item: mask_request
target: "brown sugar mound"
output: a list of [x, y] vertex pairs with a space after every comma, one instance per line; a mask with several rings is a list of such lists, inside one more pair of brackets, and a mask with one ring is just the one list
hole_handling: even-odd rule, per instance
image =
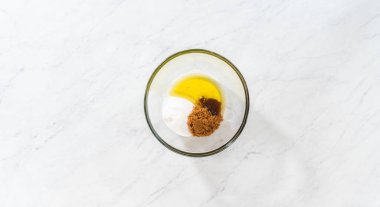
[[193, 136], [199, 137], [208, 136], [212, 134], [215, 130], [217, 130], [220, 124], [223, 120], [223, 118], [220, 114], [216, 115], [212, 115], [210, 111], [205, 107], [199, 106], [201, 105], [196, 105], [195, 107], [194, 105], [192, 112], [189, 114], [187, 122], [188, 127], [189, 131], [193, 134]]

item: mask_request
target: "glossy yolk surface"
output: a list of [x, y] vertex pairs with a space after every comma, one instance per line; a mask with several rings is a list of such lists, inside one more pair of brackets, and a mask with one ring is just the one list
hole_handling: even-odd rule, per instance
[[204, 76], [198, 75], [192, 75], [194, 76], [189, 76], [182, 79], [177, 82], [172, 89], [170, 93], [171, 95], [181, 97], [186, 99], [190, 101], [195, 104], [199, 103], [198, 102], [202, 97], [215, 99], [220, 102], [222, 102], [222, 95], [216, 83], [212, 80]]

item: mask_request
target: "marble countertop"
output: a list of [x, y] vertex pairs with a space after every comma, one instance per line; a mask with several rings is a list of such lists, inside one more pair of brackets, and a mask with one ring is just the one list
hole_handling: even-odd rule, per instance
[[[279, 206], [300, 207], [311, 206], [380, 207], [380, 0], [344, 0], [309, 1], [295, 0], [196, 1], [69, 0], [65, 1], [31, 0], [18, 1], [6, 0], [0, 2], [0, 207], [81, 207], [200, 206], [204, 207], [221, 206]], [[233, 145], [219, 154], [203, 158], [190, 158], [170, 152], [154, 138], [146, 123], [143, 110], [143, 96], [147, 80], [157, 65], [172, 53], [191, 48], [201, 48], [214, 51], [228, 58], [240, 69], [248, 84], [251, 100], [249, 119], [242, 134]]]

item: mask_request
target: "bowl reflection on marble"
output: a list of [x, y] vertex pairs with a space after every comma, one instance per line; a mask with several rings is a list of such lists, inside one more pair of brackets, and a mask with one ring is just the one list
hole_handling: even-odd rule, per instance
[[[242, 75], [236, 67], [229, 61], [220, 55], [210, 51], [201, 49], [192, 49], [179, 52], [170, 56], [162, 63], [158, 66], [151, 76], [147, 84], [144, 100], [144, 109], [147, 122], [154, 136], [167, 148], [179, 154], [196, 157], [209, 156], [224, 150], [236, 140], [244, 128], [247, 118], [249, 110], [249, 99], [248, 88]], [[164, 122], [162, 118], [162, 106], [169, 89], [172, 87], [174, 81], [181, 77], [193, 74], [201, 74], [210, 77], [218, 83], [223, 94], [224, 102], [223, 121], [219, 127], [212, 135], [205, 137], [194, 137], [182, 136], [173, 132]]]

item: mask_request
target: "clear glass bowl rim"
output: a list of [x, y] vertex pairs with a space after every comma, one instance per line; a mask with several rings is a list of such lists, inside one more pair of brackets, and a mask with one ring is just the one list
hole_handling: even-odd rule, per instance
[[[208, 50], [202, 49], [187, 49], [189, 50], [184, 50], [176, 53], [170, 56], [163, 61], [154, 71], [150, 77], [147, 83], [144, 98], [144, 107], [145, 117], [148, 125], [151, 131], [160, 143], [170, 150], [179, 154], [192, 157], [203, 157], [213, 155], [222, 151], [227, 148], [234, 143], [239, 136], [243, 130], [247, 121], [248, 116], [249, 112], [249, 94], [247, 85], [243, 76], [235, 65], [234, 65], [226, 58], [214, 52]], [[239, 128], [232, 138], [228, 142], [216, 149], [207, 152], [195, 153], [183, 151], [176, 148], [172, 146], [165, 142], [155, 130], [150, 120], [147, 103], [148, 103], [148, 96], [151, 84], [153, 81], [157, 73], [162, 69], [164, 65], [171, 61], [173, 59], [182, 55], [190, 54], [191, 53], [201, 53], [210, 55], [217, 58], [221, 60], [230, 66], [238, 76], [243, 86], [245, 95], [245, 110], [243, 119], [241, 124]]]

